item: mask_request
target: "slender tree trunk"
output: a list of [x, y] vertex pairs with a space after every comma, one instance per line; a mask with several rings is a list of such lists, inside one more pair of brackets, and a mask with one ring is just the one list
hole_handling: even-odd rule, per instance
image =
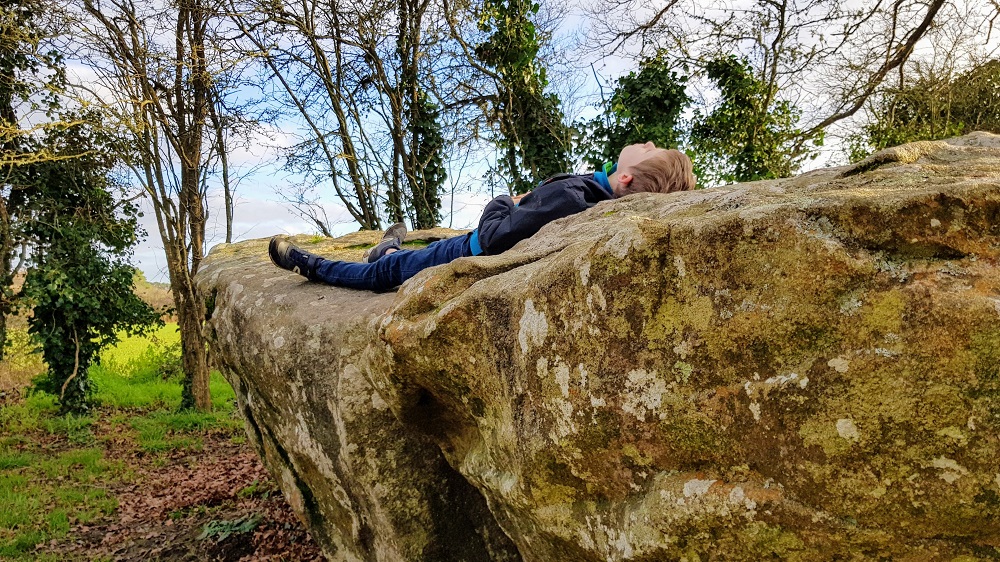
[[[10, 212], [5, 197], [0, 192], [0, 362], [5, 358], [7, 338], [7, 321], [14, 308], [13, 293], [13, 280], [16, 272], [12, 270], [12, 260], [15, 243], [13, 238]], [[4, 89], [0, 94], [0, 124], [11, 128], [16, 127], [17, 118], [14, 109], [12, 96]], [[10, 140], [3, 143], [2, 149], [6, 153], [12, 153], [17, 149], [14, 140]], [[12, 74], [1, 76], [2, 82], [13, 83], [17, 78]], [[13, 164], [3, 170], [4, 177], [8, 177], [13, 168]]]
[[209, 385], [209, 370], [206, 344], [202, 329], [205, 316], [205, 307], [191, 283], [174, 293], [177, 308], [178, 324], [181, 336], [183, 368], [186, 374], [184, 390], [182, 396], [182, 408], [194, 408], [200, 411], [210, 411], [212, 406]]
[[215, 134], [215, 140], [221, 166], [226, 222], [226, 232], [225, 243], [232, 243], [233, 231], [233, 194], [230, 182], [229, 167], [224, 125], [219, 113], [216, 109], [216, 103], [220, 103], [215, 95], [215, 90], [212, 91], [213, 98], [208, 105], [209, 114]]
[[[205, 313], [203, 303], [193, 281], [203, 257], [207, 216], [201, 182], [205, 142], [214, 142], [205, 135], [213, 84], [205, 57], [210, 9], [204, 0], [179, 0], [163, 7], [162, 17], [171, 17], [173, 48], [149, 49], [149, 43], [166, 39], [166, 34], [145, 29], [146, 19], [137, 16], [134, 5], [126, 3], [102, 6], [94, 0], [84, 0], [84, 8], [107, 34], [99, 33], [93, 40], [102, 54], [114, 64], [122, 97], [115, 101], [129, 108], [120, 125], [135, 136], [141, 162], [136, 167], [153, 206], [164, 247], [182, 342], [182, 358], [185, 374], [182, 405], [206, 411], [211, 408], [205, 338], [202, 329]], [[171, 177], [176, 169], [180, 178]]]
[[[181, 113], [180, 117], [184, 124], [178, 135], [183, 149], [181, 153], [181, 188], [180, 199], [188, 224], [188, 245], [190, 256], [179, 282], [178, 319], [182, 335], [183, 361], [186, 375], [190, 380], [190, 395], [185, 391], [183, 399], [193, 403], [194, 407], [200, 411], [211, 411], [206, 341], [202, 330], [205, 314], [204, 305], [193, 282], [203, 256], [206, 217], [203, 195], [200, 188], [200, 177], [204, 130], [209, 111], [211, 85], [205, 59], [205, 31], [207, 12], [200, 0], [187, 0], [181, 7], [178, 35], [187, 41], [188, 52], [187, 61], [190, 74], [190, 95], [185, 97], [191, 105], [188, 115]], [[178, 61], [184, 60], [179, 47]]]
[[0, 196], [0, 361], [4, 360], [7, 340], [7, 323], [8, 317], [13, 311], [13, 280], [16, 272], [12, 270], [12, 257], [14, 244], [11, 234], [11, 226], [6, 201]]

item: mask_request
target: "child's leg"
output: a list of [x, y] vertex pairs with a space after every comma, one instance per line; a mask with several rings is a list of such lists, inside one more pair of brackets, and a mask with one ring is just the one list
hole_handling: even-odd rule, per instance
[[417, 250], [402, 250], [387, 254], [373, 263], [366, 263], [335, 261], [323, 259], [316, 265], [312, 279], [333, 285], [356, 289], [382, 291], [394, 288], [424, 269], [437, 265], [448, 263], [460, 257], [471, 256], [469, 245], [469, 234], [435, 242], [425, 248]]

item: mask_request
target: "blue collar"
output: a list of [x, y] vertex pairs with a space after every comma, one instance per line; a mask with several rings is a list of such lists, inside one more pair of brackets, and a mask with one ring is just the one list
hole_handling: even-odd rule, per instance
[[614, 197], [614, 192], [608, 178], [609, 174], [613, 174], [617, 168], [617, 164], [606, 163], [601, 171], [595, 171], [594, 176], [595, 180], [610, 194]]

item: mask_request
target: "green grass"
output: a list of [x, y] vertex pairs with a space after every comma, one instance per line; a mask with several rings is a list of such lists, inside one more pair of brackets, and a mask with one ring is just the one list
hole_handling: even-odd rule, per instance
[[3, 435], [5, 440], [14, 437], [19, 437], [41, 427], [43, 420], [53, 415], [58, 410], [53, 397], [45, 395], [34, 394], [29, 396], [23, 402], [5, 406], [0, 409], [0, 435]]
[[180, 334], [176, 323], [168, 323], [160, 328], [145, 336], [125, 336], [114, 346], [105, 350], [100, 354], [103, 362], [120, 366], [119, 370], [123, 376], [135, 376], [135, 366], [142, 366], [143, 361], [151, 352], [151, 348], [162, 347], [180, 342]]
[[93, 522], [114, 512], [119, 502], [109, 491], [118, 483], [134, 479], [135, 468], [122, 461], [108, 459], [104, 448], [111, 432], [116, 440], [134, 443], [135, 448], [155, 457], [177, 449], [200, 450], [205, 436], [213, 433], [240, 440], [242, 423], [233, 416], [234, 393], [226, 381], [214, 371], [210, 380], [214, 412], [180, 412], [181, 384], [176, 372], [179, 336], [174, 325], [168, 325], [149, 337], [128, 337], [102, 354], [101, 362], [87, 371], [95, 385], [95, 408], [88, 416], [60, 416], [54, 397], [32, 393], [17, 403], [0, 406], [0, 559], [43, 560], [35, 550], [35, 544], [67, 537], [75, 524]]
[[15, 452], [5, 448], [0, 448], [0, 470], [7, 470], [26, 467], [31, 465], [36, 458], [33, 454], [21, 452]]
[[93, 416], [78, 416], [70, 414], [71, 415], [60, 416], [42, 419], [41, 424], [50, 435], [60, 435], [65, 436], [70, 443], [81, 445], [86, 445], [92, 443], [94, 439], [91, 427], [93, 420]]
[[86, 523], [113, 512], [118, 502], [105, 491], [105, 479], [121, 470], [121, 464], [107, 461], [101, 449], [90, 448], [86, 449], [73, 449], [51, 456], [32, 456], [32, 463], [5, 467], [0, 473], [0, 557], [27, 557], [39, 542], [65, 536], [70, 530], [70, 521]]
[[233, 418], [230, 412], [220, 410], [209, 413], [161, 411], [134, 417], [128, 423], [138, 434], [138, 441], [141, 449], [148, 452], [158, 452], [176, 449], [190, 448], [200, 450], [202, 446], [201, 435], [207, 432], [218, 431], [233, 433], [239, 430], [242, 425], [240, 421]]
[[[178, 409], [181, 398], [181, 388], [175, 362], [179, 361], [180, 337], [175, 324], [168, 324], [149, 336], [123, 338], [115, 347], [102, 352], [100, 364], [91, 366], [89, 374], [96, 387], [95, 400], [102, 405], [117, 409], [148, 409], [155, 408]], [[235, 396], [230, 386], [218, 372], [212, 372], [210, 380], [210, 388], [214, 409], [230, 410]]]
[[179, 335], [175, 324], [168, 324], [148, 336], [136, 336], [123, 338], [115, 347], [106, 350], [102, 353], [100, 362], [91, 366], [89, 374], [96, 389], [94, 398], [97, 403], [114, 408], [137, 409], [147, 409], [153, 407], [178, 407], [181, 399], [181, 386], [169, 376], [170, 369], [164, 369], [162, 364], [177, 361], [179, 356]]

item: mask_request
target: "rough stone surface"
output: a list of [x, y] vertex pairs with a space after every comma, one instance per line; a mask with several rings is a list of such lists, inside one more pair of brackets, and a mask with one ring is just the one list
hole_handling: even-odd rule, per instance
[[[396, 561], [425, 560], [512, 561], [521, 559], [509, 539], [500, 530], [486, 508], [483, 496], [446, 463], [438, 449], [417, 431], [402, 427], [364, 373], [364, 355], [370, 337], [367, 322], [387, 310], [396, 294], [378, 294], [321, 286], [273, 266], [267, 256], [267, 239], [214, 247], [197, 280], [209, 301], [212, 357], [235, 389], [249, 437], [291, 503], [331, 561], [391, 560]], [[331, 241], [322, 237], [293, 236], [294, 243], [326, 255], [359, 261], [364, 250], [379, 241], [380, 233], [360, 232]], [[435, 239], [456, 234], [452, 231], [435, 230], [408, 235], [408, 239]]]
[[[263, 241], [214, 250], [198, 278], [206, 294], [215, 293], [213, 351], [237, 390], [267, 462], [299, 504], [333, 560], [461, 559], [520, 556], [525, 560], [971, 560], [1000, 558], [1000, 179], [1000, 136], [975, 134], [956, 139], [896, 147], [851, 167], [814, 171], [799, 177], [670, 195], [634, 195], [554, 223], [504, 255], [464, 259], [424, 272], [393, 294], [375, 295], [307, 284], [266, 264]], [[453, 554], [454, 529], [439, 529], [442, 519], [474, 521], [481, 544]], [[514, 545], [496, 537], [494, 521]]]

